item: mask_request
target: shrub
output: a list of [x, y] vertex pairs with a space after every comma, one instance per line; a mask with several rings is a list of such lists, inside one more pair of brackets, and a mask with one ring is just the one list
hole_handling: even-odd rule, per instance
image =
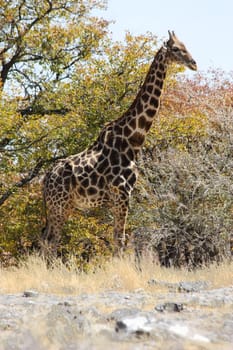
[[183, 150], [170, 140], [165, 144], [157, 144], [154, 149], [146, 150], [143, 156], [143, 160], [146, 171], [148, 182], [154, 193], [154, 199], [157, 203], [150, 213], [154, 219], [154, 226], [144, 229], [136, 230], [134, 235], [136, 250], [139, 255], [145, 250], [152, 250], [162, 265], [180, 267], [184, 265], [192, 268], [215, 261], [220, 261], [223, 257], [230, 256], [233, 222], [232, 214], [233, 206], [233, 175], [232, 171], [233, 161], [233, 113], [227, 113], [214, 118], [209, 118], [205, 136], [182, 141], [187, 146]]

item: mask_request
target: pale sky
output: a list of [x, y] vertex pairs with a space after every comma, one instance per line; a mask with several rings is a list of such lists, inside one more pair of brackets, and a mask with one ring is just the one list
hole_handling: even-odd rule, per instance
[[104, 18], [116, 21], [110, 27], [114, 40], [122, 40], [127, 29], [133, 34], [144, 34], [149, 31], [157, 35], [160, 40], [168, 38], [167, 29], [174, 30], [180, 40], [183, 41], [193, 57], [197, 62], [199, 70], [206, 71], [210, 68], [220, 68], [227, 72], [233, 71], [233, 0], [132, 0], [108, 0], [108, 10], [101, 13]]

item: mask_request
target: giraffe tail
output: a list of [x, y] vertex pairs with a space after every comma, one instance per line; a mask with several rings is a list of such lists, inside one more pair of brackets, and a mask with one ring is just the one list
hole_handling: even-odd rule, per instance
[[42, 238], [45, 234], [45, 233], [47, 226], [48, 222], [47, 207], [45, 195], [45, 192], [43, 188], [42, 197], [42, 208], [43, 218], [45, 218], [45, 223], [44, 228], [43, 226], [41, 230], [42, 236]]

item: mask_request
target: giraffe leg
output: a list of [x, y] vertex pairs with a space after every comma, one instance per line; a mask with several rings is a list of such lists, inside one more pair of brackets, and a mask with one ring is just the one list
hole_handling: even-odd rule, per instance
[[46, 226], [45, 227], [42, 231], [41, 250], [43, 256], [49, 259], [52, 258], [57, 257], [57, 254], [60, 242], [62, 229], [65, 222], [67, 218], [67, 216], [59, 214], [54, 213], [52, 214], [48, 213], [47, 218]]
[[128, 205], [124, 202], [125, 203], [120, 203], [112, 208], [112, 212], [114, 217], [114, 241], [115, 245], [114, 254], [118, 255], [122, 255], [125, 245], [125, 229], [128, 212]]
[[63, 226], [62, 223], [61, 218], [58, 217], [54, 218], [50, 216], [48, 216], [46, 225], [42, 233], [42, 240], [48, 245], [53, 246], [54, 251], [56, 251], [60, 240], [60, 238], [62, 227]]

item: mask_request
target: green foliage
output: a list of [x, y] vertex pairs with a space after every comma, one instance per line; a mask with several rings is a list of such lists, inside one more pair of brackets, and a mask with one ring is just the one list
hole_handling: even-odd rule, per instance
[[40, 193], [40, 189], [38, 183], [33, 185], [27, 186], [13, 194], [8, 200], [7, 204], [2, 205], [0, 215], [0, 259], [4, 261], [5, 253], [7, 252], [10, 258], [18, 259], [29, 251], [33, 249], [33, 245], [38, 241], [38, 237], [41, 229], [41, 223], [43, 219], [42, 203]]
[[96, 17], [92, 16], [92, 10], [102, 8], [106, 5], [104, 1], [86, 0], [53, 0], [49, 1], [45, 0], [12, 1], [0, 0], [0, 18], [2, 27], [1, 36], [1, 55], [2, 59], [1, 78], [3, 84], [7, 83], [11, 93], [18, 93], [12, 89], [21, 89], [23, 88], [28, 98], [33, 98], [34, 94], [42, 90], [45, 84], [52, 81], [55, 83], [66, 77], [71, 73], [74, 66], [77, 61], [88, 58], [94, 50], [98, 49], [100, 42], [106, 33], [108, 22]]
[[147, 142], [152, 145], [154, 144], [154, 139], [162, 148], [164, 144], [165, 149], [168, 144], [176, 148], [185, 150], [189, 147], [190, 143], [203, 137], [206, 135], [207, 131], [208, 120], [205, 114], [198, 112], [192, 112], [186, 115], [180, 115], [176, 116], [172, 115], [162, 115], [154, 124]]
[[112, 222], [107, 216], [103, 209], [83, 212], [77, 211], [77, 212], [66, 225], [62, 241], [60, 253], [65, 261], [71, 256], [79, 268], [86, 271], [90, 268], [90, 261], [92, 266], [99, 266], [104, 260], [112, 255], [114, 245], [113, 240]]

